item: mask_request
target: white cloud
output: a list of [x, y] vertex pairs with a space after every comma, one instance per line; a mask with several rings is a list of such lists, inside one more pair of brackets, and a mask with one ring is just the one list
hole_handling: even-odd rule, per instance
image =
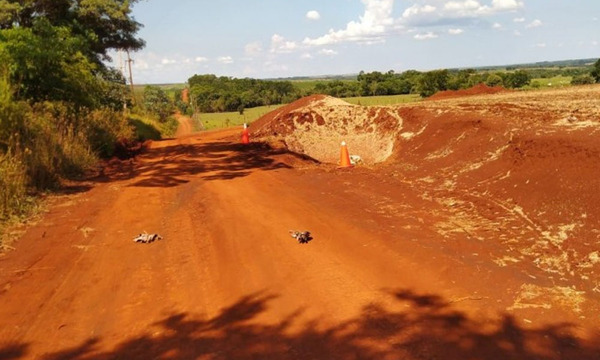
[[222, 64], [230, 64], [234, 62], [233, 58], [230, 56], [222, 56], [217, 58], [217, 61]]
[[522, 8], [524, 5], [523, 1], [515, 0], [492, 0], [491, 5], [484, 5], [478, 0], [455, 0], [451, 1], [445, 1], [442, 7], [438, 7], [428, 4], [422, 5], [416, 4], [404, 10], [402, 17], [402, 21], [410, 25], [417, 26], [427, 26], [451, 23], [471, 19], [471, 20], [506, 12], [511, 12]]
[[344, 42], [353, 42], [372, 43], [384, 41], [383, 38], [386, 33], [395, 24], [392, 15], [394, 0], [361, 0], [365, 6], [365, 11], [358, 21], [352, 21], [347, 24], [345, 29], [337, 30], [330, 29], [328, 33], [320, 37], [314, 38], [304, 38], [303, 44], [309, 46], [318, 46], [329, 45]]
[[464, 31], [463, 29], [457, 29], [459, 28], [454, 29], [452, 28], [448, 30], [448, 33], [451, 35], [459, 35], [465, 32]]
[[262, 44], [259, 42], [254, 42], [246, 44], [245, 49], [245, 54], [246, 54], [250, 56], [254, 56], [259, 54], [262, 53]]
[[524, 5], [523, 1], [513, 0], [493, 0], [492, 3], [492, 8], [497, 10], [510, 11], [516, 10], [523, 7]]
[[199, 56], [195, 58], [195, 62], [201, 63], [206, 62], [209, 60], [205, 57]]
[[501, 29], [502, 27], [502, 25], [501, 24], [496, 22], [497, 23], [495, 23], [491, 26], [495, 29]]
[[534, 46], [540, 48], [545, 48], [547, 46], [546, 43], [539, 43]]
[[319, 55], [320, 54], [328, 56], [333, 56], [338, 54], [339, 53], [331, 49], [323, 49], [319, 51]]
[[402, 17], [407, 19], [408, 18], [414, 17], [418, 16], [422, 14], [427, 14], [435, 12], [436, 8], [436, 7], [429, 5], [420, 6], [416, 4], [404, 10]]
[[451, 1], [447, 2], [444, 6], [444, 10], [451, 12], [460, 13], [466, 13], [476, 11], [482, 11], [484, 8], [478, 1], [474, 0], [465, 0], [463, 1]]
[[521, 32], [517, 30], [515, 30], [513, 34], [516, 36], [522, 36]]
[[534, 28], [542, 26], [542, 21], [538, 19], [536, 19], [534, 20], [525, 27], [527, 28]]
[[320, 18], [320, 13], [314, 10], [310, 10], [312, 11], [308, 11], [306, 15], [306, 18], [310, 20], [319, 20]]
[[301, 55], [301, 59], [311, 59], [314, 57], [309, 53], [304, 53]]
[[418, 34], [414, 36], [415, 39], [420, 40], [428, 40], [438, 38], [438, 35], [432, 32], [428, 32], [423, 34]]
[[591, 45], [594, 46], [598, 46], [598, 41], [595, 41], [595, 40], [591, 42]]
[[296, 49], [298, 46], [294, 41], [288, 41], [283, 37], [277, 34], [274, 34], [271, 39], [271, 53], [289, 53]]
[[520, 23], [525, 22], [525, 18], [521, 18], [523, 17], [519, 18], [515, 18], [514, 17], [513, 22], [518, 23]]
[[175, 64], [177, 61], [173, 59], [171, 59], [165, 58], [161, 60], [161, 64], [166, 65], [168, 65]]

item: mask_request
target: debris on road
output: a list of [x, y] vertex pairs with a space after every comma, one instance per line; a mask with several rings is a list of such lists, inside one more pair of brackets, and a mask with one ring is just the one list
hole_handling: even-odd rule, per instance
[[160, 235], [155, 233], [151, 234], [144, 232], [145, 233], [141, 233], [135, 237], [134, 237], [133, 241], [135, 242], [146, 243], [150, 243], [156, 240], [161, 240], [164, 238]]
[[289, 230], [290, 234], [293, 238], [297, 239], [299, 243], [307, 243], [313, 239], [311, 236], [309, 231], [301, 231]]

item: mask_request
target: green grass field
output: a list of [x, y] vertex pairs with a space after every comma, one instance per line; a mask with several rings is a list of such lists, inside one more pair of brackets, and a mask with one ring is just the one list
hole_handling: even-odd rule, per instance
[[567, 76], [557, 76], [550, 78], [538, 78], [532, 79], [530, 84], [525, 88], [529, 89], [533, 89], [548, 88], [559, 87], [570, 86], [571, 81], [573, 77]]
[[273, 105], [269, 106], [265, 106], [247, 109], [245, 109], [243, 114], [240, 115], [239, 112], [211, 113], [200, 113], [197, 118], [201, 121], [205, 131], [208, 130], [220, 128], [224, 128], [236, 126], [239, 126], [245, 123], [251, 123], [271, 111], [272, 111], [283, 105]]

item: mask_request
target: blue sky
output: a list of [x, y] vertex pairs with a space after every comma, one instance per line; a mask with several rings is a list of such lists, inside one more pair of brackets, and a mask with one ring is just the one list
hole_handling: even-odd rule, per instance
[[[145, 26], [138, 34], [148, 43], [144, 49], [132, 54], [134, 83], [182, 83], [195, 74], [214, 74], [220, 76], [263, 78], [324, 75], [393, 70], [399, 72], [411, 69], [422, 71], [445, 68], [512, 64], [528, 62], [600, 57], [600, 1], [593, 0], [298, 0], [142, 0], [133, 6], [133, 17]], [[118, 66], [119, 56], [114, 54], [114, 65]]]

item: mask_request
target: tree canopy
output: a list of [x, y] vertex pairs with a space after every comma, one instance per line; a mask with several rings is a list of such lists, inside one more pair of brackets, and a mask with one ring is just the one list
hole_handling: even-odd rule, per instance
[[591, 72], [591, 76], [595, 79], [596, 82], [600, 82], [600, 59], [598, 59], [595, 63], [593, 68]]
[[74, 36], [79, 36], [85, 38], [88, 44], [89, 54], [100, 60], [108, 58], [107, 52], [109, 49], [140, 50], [145, 44], [143, 40], [135, 36], [142, 25], [131, 16], [131, 6], [139, 0], [0, 0], [0, 29], [17, 28], [34, 28], [37, 19], [43, 18], [53, 26], [68, 28]]
[[122, 79], [104, 64], [103, 60], [109, 59], [108, 50], [115, 49], [138, 50], [144, 46], [144, 41], [135, 36], [141, 26], [131, 15], [131, 4], [137, 1], [117, 0], [0, 0], [0, 70], [8, 74], [16, 100], [26, 100], [30, 102], [49, 101], [66, 101], [80, 106], [93, 108], [103, 106], [118, 107], [118, 102], [123, 103], [123, 95], [115, 91], [115, 84], [123, 84]]
[[190, 94], [194, 105], [199, 112], [243, 111], [244, 108], [249, 108], [258, 106], [278, 104], [292, 100], [300, 96], [295, 93], [294, 87], [290, 81], [271, 81], [252, 79], [247, 78], [241, 79], [226, 77], [220, 77], [210, 74], [208, 75], [195, 75], [188, 79], [188, 83], [190, 87]]

